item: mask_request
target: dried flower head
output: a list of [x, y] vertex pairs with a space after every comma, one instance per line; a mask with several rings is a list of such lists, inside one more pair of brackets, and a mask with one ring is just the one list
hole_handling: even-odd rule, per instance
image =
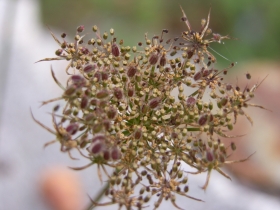
[[[155, 208], [159, 207], [164, 199], [170, 201], [176, 208], [181, 209], [176, 202], [176, 196], [182, 196], [196, 200], [200, 200], [191, 196], [188, 181], [189, 174], [207, 173], [206, 181], [202, 188], [207, 189], [211, 173], [214, 169], [224, 176], [230, 179], [228, 175], [221, 170], [222, 166], [236, 162], [243, 162], [250, 157], [237, 161], [228, 160], [231, 153], [237, 149], [235, 144], [224, 145], [219, 138], [235, 138], [226, 132], [232, 130], [239, 116], [243, 115], [252, 123], [252, 119], [246, 114], [245, 109], [252, 106], [264, 109], [264, 107], [249, 103], [261, 82], [250, 87], [246, 86], [244, 91], [240, 91], [240, 87], [223, 82], [223, 78], [233, 65], [226, 69], [216, 70], [212, 64], [217, 60], [208, 50], [211, 43], [230, 38], [213, 32], [209, 29], [210, 11], [207, 20], [201, 20], [202, 27], [200, 32], [193, 32], [189, 22], [183, 10], [183, 20], [188, 28], [182, 32], [181, 38], [165, 38], [162, 34], [167, 34], [169, 30], [164, 29], [161, 34], [150, 39], [145, 33], [145, 43], [139, 42], [138, 47], [134, 46], [125, 46], [123, 40], [116, 37], [114, 29], [110, 29], [110, 33], [101, 33], [96, 25], [92, 29], [95, 34], [87, 43], [83, 42], [84, 36], [80, 34], [86, 30], [84, 26], [79, 26], [73, 41], [60, 41], [51, 33], [60, 48], [55, 51], [56, 58], [46, 58], [39, 61], [66, 60], [70, 62], [66, 69], [66, 73], [70, 75], [66, 84], [62, 85], [56, 78], [52, 69], [53, 80], [63, 89], [61, 97], [43, 102], [43, 104], [59, 100], [65, 100], [65, 106], [61, 114], [55, 114], [59, 108], [54, 109], [52, 116], [54, 130], [47, 127], [33, 117], [36, 122], [54, 135], [56, 139], [45, 146], [58, 141], [61, 145], [61, 151], [70, 153], [71, 149], [77, 149], [83, 157], [88, 158], [89, 164], [83, 167], [72, 169], [79, 170], [97, 163], [99, 179], [105, 178], [108, 184], [104, 194], [109, 198], [108, 202], [102, 203], [92, 200], [92, 206], [103, 206], [117, 203], [121, 207], [128, 209], [135, 207], [140, 209], [148, 204], [152, 197], [156, 197]], [[195, 171], [186, 173], [183, 169], [184, 164], [191, 166]], [[210, 96], [211, 100], [203, 101], [205, 94]], [[113, 168], [113, 175], [107, 172], [107, 168]], [[251, 75], [247, 72], [246, 78], [251, 80]], [[174, 96], [174, 89], [179, 91]], [[211, 39], [206, 37], [212, 34]], [[65, 32], [62, 37], [66, 37]]]

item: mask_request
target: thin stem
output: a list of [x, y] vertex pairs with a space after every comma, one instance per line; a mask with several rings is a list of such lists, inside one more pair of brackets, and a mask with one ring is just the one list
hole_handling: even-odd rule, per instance
[[[96, 203], [98, 203], [101, 199], [109, 187], [109, 182], [106, 183], [106, 184], [100, 191], [94, 199], [93, 201]], [[95, 208], [96, 206], [92, 201], [90, 204], [86, 209], [87, 210], [91, 210]]]

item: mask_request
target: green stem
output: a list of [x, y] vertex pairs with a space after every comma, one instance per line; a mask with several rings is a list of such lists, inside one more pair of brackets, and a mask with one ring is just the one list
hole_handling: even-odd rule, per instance
[[[109, 187], [109, 182], [106, 183], [106, 184], [100, 191], [94, 199], [93, 201], [96, 203], [98, 203], [101, 199]], [[87, 210], [91, 210], [95, 208], [96, 207], [94, 203], [92, 201], [90, 204], [86, 209]]]

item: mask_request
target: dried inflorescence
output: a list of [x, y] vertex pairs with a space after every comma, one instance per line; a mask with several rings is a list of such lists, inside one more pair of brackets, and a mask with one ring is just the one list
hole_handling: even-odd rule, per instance
[[[43, 104], [63, 99], [66, 103], [61, 114], [57, 114], [58, 106], [54, 110], [52, 116], [55, 131], [46, 127], [37, 120], [34, 120], [56, 136], [56, 140], [45, 145], [58, 141], [61, 145], [61, 151], [68, 152], [71, 158], [71, 149], [78, 149], [81, 155], [89, 159], [88, 166], [73, 169], [81, 169], [97, 164], [99, 177], [108, 180], [108, 187], [106, 193], [110, 201], [102, 204], [92, 200], [94, 206], [110, 205], [116, 203], [128, 209], [145, 207], [152, 197], [157, 197], [154, 207], [159, 207], [163, 199], [170, 200], [176, 208], [180, 208], [175, 201], [178, 195], [201, 201], [189, 195], [188, 174], [207, 172], [207, 179], [202, 188], [206, 190], [209, 180], [211, 171], [216, 170], [227, 178], [231, 178], [221, 170], [222, 165], [248, 160], [229, 161], [228, 157], [236, 148], [235, 144], [224, 145], [219, 138], [234, 138], [226, 133], [233, 129], [239, 115], [245, 115], [252, 124], [251, 118], [245, 113], [244, 109], [251, 106], [263, 107], [248, 103], [254, 96], [254, 92], [260, 84], [256, 84], [251, 88], [247, 87], [242, 91], [236, 86], [224, 82], [223, 77], [233, 65], [226, 69], [216, 70], [214, 64], [217, 60], [208, 50], [210, 44], [230, 37], [213, 34], [209, 28], [210, 12], [207, 21], [202, 19], [202, 28], [200, 32], [193, 32], [184, 11], [182, 20], [186, 23], [188, 31], [182, 31], [181, 38], [165, 39], [168, 30], [164, 29], [160, 36], [155, 36], [150, 40], [145, 33], [145, 44], [139, 42], [137, 47], [126, 46], [124, 40], [118, 40], [113, 29], [102, 34], [96, 26], [92, 26], [95, 36], [84, 43], [85, 35], [79, 35], [85, 30], [84, 26], [79, 26], [73, 42], [66, 41], [66, 33], [61, 34], [62, 42], [51, 34], [60, 47], [55, 53], [57, 57], [44, 59], [40, 61], [61, 60], [66, 60], [70, 62], [66, 69], [66, 73], [70, 75], [66, 85], [62, 85], [56, 78], [52, 69], [52, 75], [55, 81], [63, 90], [61, 97], [44, 102]], [[184, 163], [197, 170], [193, 172], [184, 172], [183, 167]], [[110, 167], [115, 171], [111, 176], [107, 171]], [[203, 100], [206, 94], [212, 99]], [[247, 79], [251, 79], [251, 74], [246, 74]], [[204, 38], [212, 34], [211, 39]]]

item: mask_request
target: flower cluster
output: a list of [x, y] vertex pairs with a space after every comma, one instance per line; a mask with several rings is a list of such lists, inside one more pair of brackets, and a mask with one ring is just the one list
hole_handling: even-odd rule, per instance
[[[99, 177], [108, 183], [104, 194], [108, 196], [109, 202], [101, 203], [93, 200], [93, 206], [116, 204], [127, 209], [136, 208], [140, 209], [148, 205], [151, 197], [157, 197], [153, 207], [158, 209], [163, 199], [170, 200], [176, 208], [181, 209], [176, 202], [176, 194], [200, 201], [189, 194], [188, 175], [207, 172], [207, 179], [202, 188], [206, 190], [209, 180], [211, 171], [216, 170], [225, 177], [231, 178], [220, 169], [226, 164], [248, 160], [229, 161], [228, 157], [237, 148], [233, 142], [226, 146], [219, 138], [232, 138], [226, 132], [233, 129], [239, 115], [244, 115], [252, 123], [251, 118], [243, 111], [250, 106], [263, 107], [249, 103], [260, 83], [242, 90], [237, 86], [224, 82], [223, 78], [234, 65], [232, 64], [226, 69], [219, 70], [215, 68], [216, 59], [208, 50], [210, 44], [230, 37], [213, 33], [209, 27], [210, 11], [207, 20], [201, 20], [201, 31], [197, 32], [192, 31], [190, 24], [183, 10], [182, 21], [186, 23], [187, 29], [177, 38], [167, 38], [168, 30], [164, 29], [160, 35], [149, 38], [145, 33], [145, 42], [140, 42], [135, 46], [126, 46], [124, 40], [116, 37], [114, 29], [101, 33], [97, 26], [93, 26], [94, 37], [85, 42], [84, 26], [78, 26], [73, 42], [66, 41], [66, 33], [61, 34], [62, 41], [52, 35], [59, 46], [55, 53], [57, 57], [43, 59], [39, 61], [64, 60], [70, 61], [65, 70], [69, 77], [65, 85], [60, 84], [52, 70], [52, 75], [55, 81], [64, 91], [60, 97], [44, 102], [43, 104], [59, 100], [66, 102], [62, 112], [58, 115], [58, 105], [54, 109], [52, 115], [54, 129], [48, 128], [33, 117], [35, 121], [56, 136], [56, 140], [46, 144], [57, 142], [61, 143], [61, 151], [67, 152], [72, 159], [71, 150], [77, 149], [83, 157], [88, 158], [89, 164], [84, 167], [73, 169], [82, 169], [97, 164]], [[182, 169], [185, 164], [193, 168], [195, 172], [187, 172]], [[247, 80], [252, 77], [247, 73]]]

